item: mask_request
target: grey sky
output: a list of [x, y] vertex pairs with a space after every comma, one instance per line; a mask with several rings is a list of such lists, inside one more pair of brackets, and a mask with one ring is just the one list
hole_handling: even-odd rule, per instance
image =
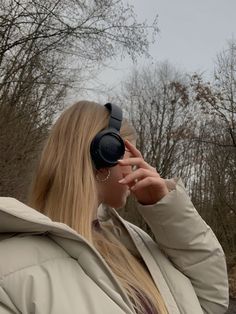
[[[217, 53], [221, 51], [226, 46], [227, 40], [233, 37], [236, 38], [236, 0], [137, 0], [129, 0], [128, 2], [133, 4], [139, 20], [146, 19], [151, 22], [157, 12], [159, 16], [159, 25], [160, 31], [157, 37], [156, 43], [151, 47], [150, 52], [154, 62], [167, 60], [181, 69], [189, 72], [198, 71], [209, 73], [213, 68], [213, 62]], [[132, 61], [127, 59], [122, 62], [117, 61], [109, 64], [111, 68], [103, 71], [98, 77], [97, 82], [102, 83], [105, 89], [107, 87], [118, 89], [120, 82], [129, 72], [132, 67]], [[89, 97], [94, 99], [95, 94], [98, 99], [102, 101], [106, 99], [100, 94], [89, 93]], [[141, 65], [149, 62], [143, 58], [140, 58], [137, 63]], [[92, 81], [91, 85], [96, 86], [96, 81]]]

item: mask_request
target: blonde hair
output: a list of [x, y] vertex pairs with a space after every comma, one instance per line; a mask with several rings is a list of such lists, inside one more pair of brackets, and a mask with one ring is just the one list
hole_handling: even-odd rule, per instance
[[[50, 217], [52, 220], [63, 222], [71, 227], [83, 236], [95, 246], [111, 268], [126, 291], [137, 310], [138, 311], [143, 309], [142, 301], [137, 297], [137, 291], [142, 295], [146, 295], [157, 310], [162, 314], [168, 313], [158, 290], [154, 284], [149, 274], [145, 269], [132, 255], [122, 243], [115, 238], [112, 233], [103, 230], [99, 233], [92, 230], [92, 221], [98, 204], [97, 193], [94, 169], [90, 155], [90, 145], [94, 136], [108, 126], [109, 112], [105, 107], [96, 103], [87, 101], [81, 101], [76, 103], [63, 112], [53, 127], [43, 149], [41, 156], [31, 187], [29, 195], [29, 205]], [[123, 119], [120, 133], [122, 138], [132, 141], [136, 138], [135, 131], [125, 119]]]

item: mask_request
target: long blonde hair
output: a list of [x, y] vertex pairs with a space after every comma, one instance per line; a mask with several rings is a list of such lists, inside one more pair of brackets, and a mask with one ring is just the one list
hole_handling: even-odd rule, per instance
[[[104, 230], [98, 233], [92, 230], [92, 222], [98, 201], [94, 169], [90, 155], [90, 145], [94, 136], [108, 125], [109, 113], [105, 107], [93, 102], [81, 101], [76, 103], [63, 112], [54, 125], [44, 146], [32, 183], [29, 195], [29, 205], [50, 217], [52, 220], [63, 222], [71, 227], [83, 236], [97, 248], [119, 280], [121, 284], [127, 292], [137, 311], [144, 311], [143, 302], [139, 299], [138, 295], [146, 295], [158, 312], [162, 314], [166, 314], [167, 311], [159, 292], [147, 271], [132, 255], [121, 242], [116, 239], [111, 233]], [[135, 131], [125, 119], [122, 122], [120, 133], [122, 138], [132, 141], [135, 139]], [[117, 256], [122, 257], [118, 259]]]

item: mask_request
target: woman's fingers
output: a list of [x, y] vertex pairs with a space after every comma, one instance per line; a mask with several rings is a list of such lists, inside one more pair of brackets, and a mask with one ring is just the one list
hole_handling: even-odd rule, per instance
[[141, 153], [132, 143], [127, 140], [123, 141], [125, 142], [125, 145], [133, 156], [135, 157], [139, 157], [142, 158], [142, 154]]
[[142, 168], [140, 168], [134, 171], [130, 174], [128, 174], [124, 179], [117, 181], [120, 183], [124, 184], [128, 184], [134, 181], [137, 182], [137, 181], [149, 176], [152, 177], [159, 177], [159, 175], [155, 172], [151, 170]]
[[128, 185], [130, 189], [140, 203], [146, 205], [150, 204], [154, 204], [158, 201], [168, 193], [168, 189], [164, 180], [160, 176], [156, 169], [147, 163], [143, 158], [141, 153], [137, 150], [135, 146], [128, 141], [125, 141], [126, 150], [130, 152], [130, 157], [118, 161], [119, 166], [126, 166], [135, 167], [136, 169], [131, 172], [127, 170], [128, 172], [124, 179], [117, 182]]
[[133, 191], [144, 188], [157, 185], [158, 181], [160, 183], [159, 181], [160, 179], [163, 180], [159, 177], [160, 178], [156, 177], [152, 177], [148, 176], [150, 177], [145, 177], [145, 178], [135, 183], [131, 188], [132, 192]]
[[145, 162], [143, 158], [139, 157], [133, 157], [129, 158], [118, 160], [119, 165], [122, 166], [137, 166], [139, 168], [143, 168], [153, 170], [155, 169], [146, 162]]

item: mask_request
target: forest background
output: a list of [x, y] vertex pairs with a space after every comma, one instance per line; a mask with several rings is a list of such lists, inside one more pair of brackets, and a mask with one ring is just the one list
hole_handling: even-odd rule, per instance
[[[108, 61], [127, 56], [134, 61], [134, 67], [122, 80], [122, 86], [119, 91], [107, 92], [107, 100], [116, 102], [124, 109], [125, 115], [133, 123], [138, 135], [137, 145], [147, 162], [156, 167], [160, 175], [167, 178], [181, 176], [187, 188], [193, 202], [200, 214], [213, 229], [224, 249], [228, 265], [231, 297], [236, 299], [236, 99], [236, 41], [233, 37], [225, 44], [225, 48], [216, 55], [212, 76], [206, 79], [201, 72], [189, 73], [178, 69], [168, 61], [158, 62], [152, 60], [145, 66], [138, 66], [135, 60], [144, 55], [148, 58], [150, 45], [155, 40], [159, 30], [157, 17], [150, 23], [138, 21], [133, 7], [119, 0], [88, 1], [72, 0], [2, 0], [0, 4], [0, 189], [0, 195], [14, 197], [25, 202], [33, 171], [45, 139], [53, 123], [58, 115], [68, 104], [69, 95], [75, 94], [78, 100], [89, 90], [88, 81], [96, 76], [100, 70]], [[130, 197], [125, 208], [121, 212], [125, 218], [137, 224], [150, 233], [148, 227], [135, 210], [135, 200]]]

